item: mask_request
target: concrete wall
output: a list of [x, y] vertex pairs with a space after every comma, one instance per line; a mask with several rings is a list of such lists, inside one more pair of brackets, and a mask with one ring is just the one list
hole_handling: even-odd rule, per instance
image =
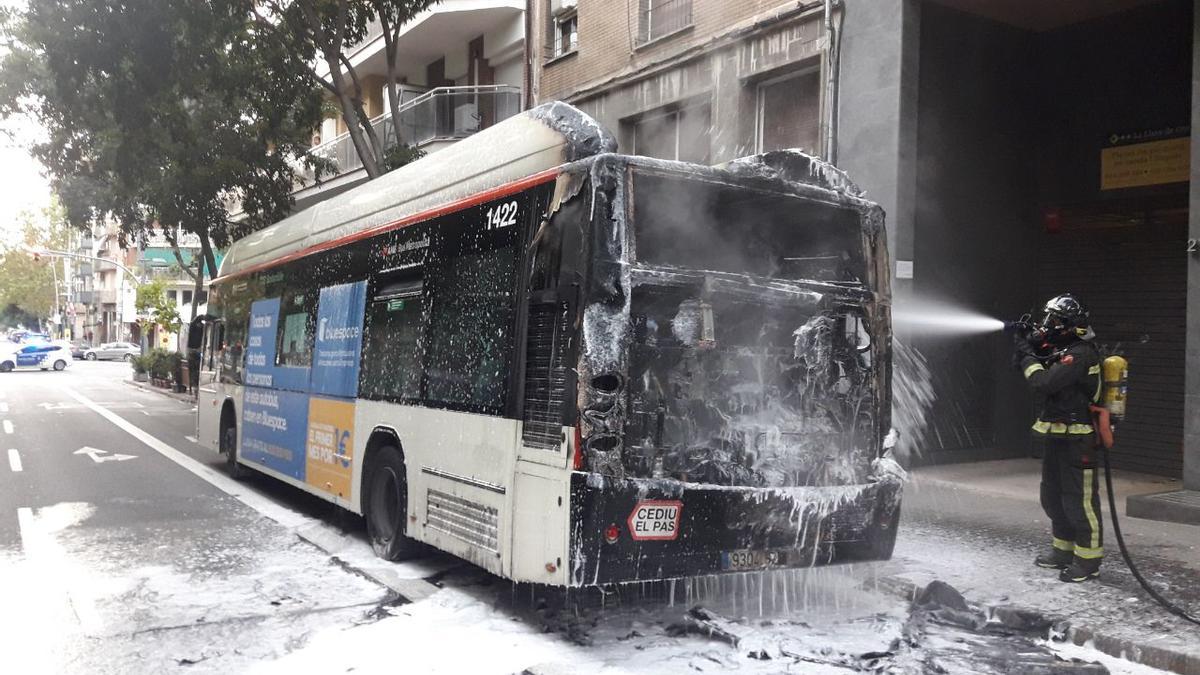
[[[886, 211], [890, 253], [893, 260], [912, 260], [916, 196], [916, 112], [919, 76], [920, 3], [915, 0], [846, 0], [842, 28], [837, 115], [837, 163]], [[897, 299], [911, 295], [911, 281], [896, 280], [892, 287]]]
[[[1189, 256], [1187, 264], [1187, 339], [1184, 426], [1184, 484], [1187, 489], [1200, 491], [1200, 253]], [[1191, 131], [1191, 175], [1189, 201], [1189, 238], [1200, 239], [1200, 48], [1200, 12], [1196, 12], [1193, 18], [1193, 47]]]

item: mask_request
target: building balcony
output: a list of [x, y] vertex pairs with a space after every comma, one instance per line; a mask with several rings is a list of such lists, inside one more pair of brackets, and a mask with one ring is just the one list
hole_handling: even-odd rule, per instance
[[111, 288], [106, 288], [94, 291], [94, 298], [95, 304], [104, 305], [117, 305], [118, 297], [117, 289]]
[[[441, 87], [430, 90], [403, 104], [398, 110], [403, 143], [424, 149], [435, 143], [459, 140], [521, 112], [521, 92], [519, 87], [507, 85]], [[316, 155], [333, 161], [337, 167], [336, 178], [362, 170], [362, 163], [350, 136], [347, 132], [311, 150]], [[387, 149], [396, 146], [397, 140], [390, 113], [386, 113], [370, 121], [376, 133]], [[308, 172], [304, 176], [302, 188], [315, 184], [315, 176]]]

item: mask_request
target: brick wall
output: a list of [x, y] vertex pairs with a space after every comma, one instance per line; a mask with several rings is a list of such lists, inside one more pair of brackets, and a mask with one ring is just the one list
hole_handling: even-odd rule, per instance
[[578, 0], [578, 50], [572, 55], [551, 59], [553, 44], [548, 0], [529, 0], [532, 20], [531, 42], [537, 101], [570, 100], [580, 91], [613, 77], [642, 70], [663, 60], [692, 51], [701, 52], [703, 46], [739, 27], [745, 27], [783, 12], [789, 12], [808, 6], [820, 6], [820, 2], [765, 0], [692, 0], [692, 23], [690, 27], [639, 46], [639, 0]]

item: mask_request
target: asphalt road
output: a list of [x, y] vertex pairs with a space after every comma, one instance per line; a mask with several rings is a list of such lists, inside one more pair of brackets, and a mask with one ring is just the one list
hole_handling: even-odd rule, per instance
[[[220, 456], [192, 442], [194, 411], [189, 404], [131, 386], [125, 363], [78, 362], [63, 372], [25, 372], [0, 375], [0, 599], [0, 645], [8, 665], [21, 664], [20, 672], [158, 672], [175, 669], [230, 672], [289, 652], [317, 627], [356, 623], [386, 600], [386, 589], [346, 569], [289, 531], [143, 442], [145, 435], [203, 465], [220, 466]], [[270, 497], [300, 512], [324, 508], [299, 496], [282, 493]]]
[[[842, 672], [850, 670], [1013, 672], [1014, 665], [1053, 664], [1056, 657], [1024, 636], [998, 636], [945, 626], [926, 628], [926, 618], [901, 599], [874, 589], [875, 567], [748, 575], [698, 584], [676, 601], [662, 600], [677, 584], [636, 585], [563, 613], [538, 595], [445, 556], [396, 565], [363, 556], [361, 521], [309, 495], [262, 476], [234, 484], [225, 473], [221, 456], [194, 443], [193, 405], [133, 386], [125, 363], [76, 362], [65, 371], [0, 374], [0, 671], [25, 673], [392, 672], [403, 662], [408, 672], [632, 672]], [[400, 575], [407, 580], [436, 579], [441, 590], [402, 607], [376, 579]], [[296, 535], [315, 526], [335, 538], [322, 552]], [[692, 603], [706, 607], [703, 621], [685, 615]], [[787, 608], [788, 593], [801, 607]]]

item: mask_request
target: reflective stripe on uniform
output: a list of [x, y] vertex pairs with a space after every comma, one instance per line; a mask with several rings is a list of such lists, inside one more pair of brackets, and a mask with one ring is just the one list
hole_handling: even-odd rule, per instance
[[1062, 551], [1070, 552], [1075, 550], [1074, 542], [1056, 538], [1052, 538], [1052, 545], [1054, 549]]
[[1029, 378], [1033, 373], [1044, 370], [1044, 366], [1039, 363], [1033, 363], [1024, 370], [1024, 377]]
[[1101, 369], [1100, 365], [1096, 365], [1089, 368], [1088, 373], [1090, 375], [1096, 375], [1100, 373]]
[[1083, 435], [1092, 433], [1094, 430], [1091, 424], [1068, 424], [1060, 422], [1051, 423], [1038, 419], [1032, 426], [1033, 431], [1040, 434], [1060, 434]]
[[1087, 548], [1083, 547], [1075, 547], [1074, 552], [1075, 556], [1085, 559], [1096, 559], [1104, 557], [1104, 551], [1102, 547]]
[[1097, 404], [1101, 401], [1103, 380], [1100, 376], [1101, 370], [1100, 364], [1089, 368], [1088, 373], [1090, 375], [1096, 375], [1096, 389], [1092, 399], [1092, 404]]
[[1103, 554], [1100, 544], [1100, 527], [1097, 515], [1092, 506], [1094, 469], [1083, 469], [1083, 506], [1089, 525], [1091, 533], [1089, 547], [1084, 549], [1076, 548], [1076, 555], [1087, 558], [1079, 551], [1097, 550], [1100, 554], [1091, 557], [1098, 557]]

